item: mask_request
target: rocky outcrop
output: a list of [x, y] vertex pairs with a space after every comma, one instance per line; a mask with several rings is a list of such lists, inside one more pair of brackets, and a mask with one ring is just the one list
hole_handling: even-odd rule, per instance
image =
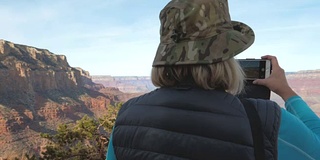
[[[57, 55], [52, 53], [45, 49], [41, 49], [29, 46], [16, 44], [4, 40], [0, 40], [0, 132], [0, 144], [2, 144], [0, 151], [0, 159], [9, 155], [7, 148], [15, 149], [14, 145], [21, 147], [20, 142], [25, 141], [35, 142], [33, 133], [37, 133], [41, 132], [50, 133], [54, 132], [55, 126], [59, 123], [69, 123], [79, 119], [85, 114], [91, 116], [101, 116], [106, 112], [109, 105], [115, 103], [118, 98], [111, 93], [103, 93], [98, 91], [106, 88], [103, 85], [94, 83], [91, 78], [88, 72], [81, 69], [72, 67], [68, 64], [67, 59], [64, 55]], [[28, 131], [30, 136], [26, 137]]]
[[[18, 45], [4, 40], [0, 40], [0, 81], [2, 82], [0, 85], [0, 94], [8, 96], [4, 99], [21, 98], [27, 100], [26, 103], [31, 102], [34, 97], [32, 97], [34, 92], [51, 94], [49, 92], [59, 91], [65, 93], [72, 94], [87, 84], [91, 85], [93, 84], [90, 78], [89, 73], [79, 68], [70, 67], [65, 56], [63, 55], [56, 55], [44, 49], [39, 49], [23, 45]], [[21, 95], [14, 95], [11, 93], [24, 93]], [[24, 94], [29, 93], [31, 94]]]

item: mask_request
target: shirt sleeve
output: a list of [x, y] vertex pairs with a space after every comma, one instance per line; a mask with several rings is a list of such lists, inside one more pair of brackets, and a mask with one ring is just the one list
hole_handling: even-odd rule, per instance
[[285, 103], [285, 106], [288, 112], [289, 112], [297, 117], [311, 130], [319, 137], [320, 137], [320, 120], [318, 116], [314, 113], [306, 103], [300, 96], [292, 96], [294, 97], [290, 97]]
[[116, 159], [114, 151], [112, 133], [110, 136], [110, 140], [108, 146], [107, 155], [106, 156], [106, 160], [116, 160]]
[[[291, 160], [299, 159], [320, 159], [320, 139], [319, 135], [320, 123], [320, 119], [299, 96], [295, 96], [288, 99], [285, 104], [286, 109], [282, 108], [281, 111], [281, 122], [279, 134], [278, 148], [279, 152], [278, 153], [279, 159], [293, 159]], [[297, 158], [299, 157], [305, 157], [303, 158]]]

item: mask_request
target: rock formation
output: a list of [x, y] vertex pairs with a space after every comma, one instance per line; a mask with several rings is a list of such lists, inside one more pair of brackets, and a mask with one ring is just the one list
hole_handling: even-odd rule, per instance
[[85, 114], [98, 117], [106, 113], [107, 107], [115, 102], [119, 99], [110, 92], [105, 94], [98, 91], [102, 89], [107, 90], [100, 84], [93, 83], [89, 73], [79, 68], [74, 68], [68, 65], [67, 58], [63, 55], [56, 55], [45, 49], [41, 49], [24, 45], [15, 44], [4, 40], [0, 40], [0, 143], [2, 147], [0, 149], [0, 158], [9, 158], [17, 153], [26, 152], [37, 152], [37, 149], [29, 146], [33, 143], [36, 146], [40, 146], [41, 142], [36, 135], [40, 132], [52, 133], [58, 123], [68, 123], [79, 119]]

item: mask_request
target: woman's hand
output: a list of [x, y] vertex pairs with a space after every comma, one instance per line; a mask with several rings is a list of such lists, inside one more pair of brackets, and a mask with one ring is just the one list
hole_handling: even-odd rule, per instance
[[272, 91], [277, 94], [285, 101], [292, 96], [298, 95], [292, 90], [292, 89], [289, 85], [285, 76], [285, 71], [279, 65], [276, 57], [274, 56], [268, 55], [260, 57], [263, 59], [267, 59], [271, 61], [272, 67], [271, 75], [268, 78], [264, 79], [255, 79], [257, 80], [253, 81], [253, 84], [262, 85], [266, 86], [267, 87]]

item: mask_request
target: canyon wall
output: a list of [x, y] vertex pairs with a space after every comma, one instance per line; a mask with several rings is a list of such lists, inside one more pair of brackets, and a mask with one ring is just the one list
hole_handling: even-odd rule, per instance
[[39, 153], [39, 146], [43, 145], [39, 137], [39, 133], [54, 133], [56, 126], [60, 123], [72, 123], [79, 119], [84, 115], [88, 115], [94, 117], [98, 117], [105, 114], [109, 105], [118, 102], [119, 98], [111, 93], [116, 92], [120, 96], [122, 92], [115, 88], [103, 93], [98, 90], [109, 90], [100, 84], [93, 83], [88, 72], [81, 69], [72, 67], [68, 64], [67, 59], [64, 55], [57, 55], [52, 53], [45, 49], [41, 49], [24, 45], [15, 44], [4, 40], [0, 40], [0, 146], [0, 159], [11, 158], [26, 153]]

